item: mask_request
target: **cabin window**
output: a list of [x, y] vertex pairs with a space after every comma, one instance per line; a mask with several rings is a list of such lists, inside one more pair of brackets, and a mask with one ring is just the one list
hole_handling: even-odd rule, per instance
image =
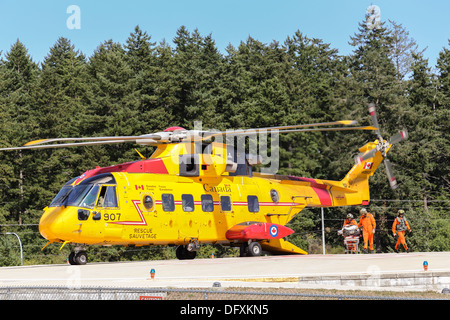
[[206, 194], [205, 195], [201, 195], [202, 210], [205, 212], [212, 212], [214, 209], [214, 207], [212, 195]]
[[259, 204], [258, 197], [256, 196], [250, 195], [247, 197], [248, 207], [249, 212], [259, 212]]
[[192, 195], [190, 194], [182, 194], [182, 207], [183, 211], [188, 212], [193, 212], [194, 210], [194, 200]]
[[230, 196], [221, 196], [220, 198], [221, 210], [224, 211], [231, 211], [231, 200]]
[[273, 189], [271, 189], [270, 192], [271, 199], [274, 203], [278, 203], [279, 199], [279, 195], [277, 191]]
[[154, 202], [152, 196], [148, 195], [144, 195], [143, 200], [143, 204], [145, 209], [147, 210], [151, 210], [153, 208]]
[[171, 194], [162, 194], [162, 203], [163, 211], [168, 212], [173, 212], [175, 209], [174, 196]]
[[100, 192], [97, 203], [97, 207], [112, 208], [117, 208], [118, 206], [116, 191], [116, 190], [115, 186], [102, 186]]

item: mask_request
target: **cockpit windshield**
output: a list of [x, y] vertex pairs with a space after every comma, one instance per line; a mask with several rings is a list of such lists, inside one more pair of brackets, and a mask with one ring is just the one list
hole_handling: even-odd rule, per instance
[[[97, 205], [111, 207], [117, 207], [117, 199], [115, 189], [116, 182], [114, 178], [111, 174], [102, 174], [86, 179], [76, 186], [72, 186], [72, 184], [78, 177], [68, 182], [64, 186], [59, 192], [50, 205], [50, 207], [67, 206], [74, 206], [87, 208], [91, 209], [95, 207], [97, 199], [98, 199]], [[100, 189], [100, 197], [98, 198]]]

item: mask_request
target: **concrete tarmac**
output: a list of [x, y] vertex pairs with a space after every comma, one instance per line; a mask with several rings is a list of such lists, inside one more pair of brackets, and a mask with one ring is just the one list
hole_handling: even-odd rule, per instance
[[[440, 291], [444, 288], [450, 288], [450, 252], [418, 253], [402, 253], [343, 255], [294, 255], [183, 260], [161, 260], [134, 262], [92, 263], [82, 266], [60, 265], [43, 265], [0, 268], [0, 287], [35, 286], [96, 287], [150, 287], [199, 288], [212, 287], [214, 282], [220, 282], [222, 287], [260, 287], [293, 288], [355, 289], [378, 290], [423, 291], [425, 290]], [[423, 261], [428, 261], [428, 270], [424, 272]], [[155, 278], [151, 280], [150, 270], [155, 269]]]

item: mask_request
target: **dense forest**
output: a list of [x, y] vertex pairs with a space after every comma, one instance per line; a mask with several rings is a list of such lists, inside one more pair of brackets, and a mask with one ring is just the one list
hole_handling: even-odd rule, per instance
[[[401, 129], [407, 128], [410, 139], [395, 146], [388, 155], [400, 186], [395, 190], [391, 189], [382, 165], [370, 180], [372, 200], [368, 208], [378, 221], [375, 239], [378, 252], [392, 252], [394, 241], [390, 229], [398, 208], [404, 209], [413, 231], [406, 239], [413, 251], [450, 251], [450, 223], [448, 211], [450, 188], [449, 166], [450, 144], [449, 128], [450, 110], [450, 45], [441, 49], [436, 66], [430, 66], [422, 51], [401, 24], [389, 20], [374, 28], [369, 28], [363, 20], [348, 39], [353, 49], [351, 54], [343, 55], [322, 40], [311, 38], [299, 31], [281, 42], [263, 43], [251, 37], [236, 47], [229, 45], [224, 53], [219, 51], [212, 36], [180, 27], [172, 42], [152, 42], [151, 35], [137, 26], [123, 44], [110, 40], [102, 42], [89, 58], [65, 38], [58, 38], [41, 64], [35, 62], [19, 39], [0, 55], [0, 147], [20, 146], [29, 141], [41, 138], [128, 135], [138, 135], [162, 130], [174, 125], [192, 129], [195, 121], [201, 120], [204, 128], [224, 130], [228, 128], [252, 128], [353, 119], [364, 125], [371, 125], [367, 109], [369, 102], [376, 103], [382, 136], [387, 139]], [[65, 182], [89, 169], [140, 159], [133, 148], [148, 156], [153, 148], [125, 144], [59, 149], [0, 152], [0, 265], [15, 265], [21, 263], [17, 238], [5, 233], [18, 233], [23, 244], [25, 264], [65, 262], [69, 249], [53, 245], [40, 252], [46, 241], [39, 234], [37, 225], [42, 212]], [[340, 180], [351, 167], [358, 148], [377, 138], [373, 132], [286, 133], [280, 137], [280, 174]], [[311, 253], [321, 253], [321, 226], [320, 209], [307, 209], [288, 224], [296, 232], [288, 239]], [[120, 247], [103, 248], [90, 247], [90, 260], [107, 261], [175, 257], [173, 248], [159, 247], [136, 249]], [[359, 219], [359, 207], [325, 209], [327, 253], [343, 253], [343, 241], [335, 232], [340, 229], [347, 213], [352, 213]], [[208, 245], [200, 253], [206, 256], [215, 251], [216, 257], [237, 254], [232, 250]]]

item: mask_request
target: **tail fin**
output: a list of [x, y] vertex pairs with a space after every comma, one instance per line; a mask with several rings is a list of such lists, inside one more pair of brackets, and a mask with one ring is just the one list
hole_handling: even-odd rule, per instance
[[364, 154], [372, 154], [374, 155], [356, 163], [341, 182], [346, 188], [357, 190], [367, 194], [367, 196], [362, 198], [369, 199], [369, 193], [368, 180], [370, 176], [372, 176], [382, 161], [383, 159], [381, 152], [374, 150], [378, 144], [378, 140], [368, 143], [359, 149], [360, 152]]

